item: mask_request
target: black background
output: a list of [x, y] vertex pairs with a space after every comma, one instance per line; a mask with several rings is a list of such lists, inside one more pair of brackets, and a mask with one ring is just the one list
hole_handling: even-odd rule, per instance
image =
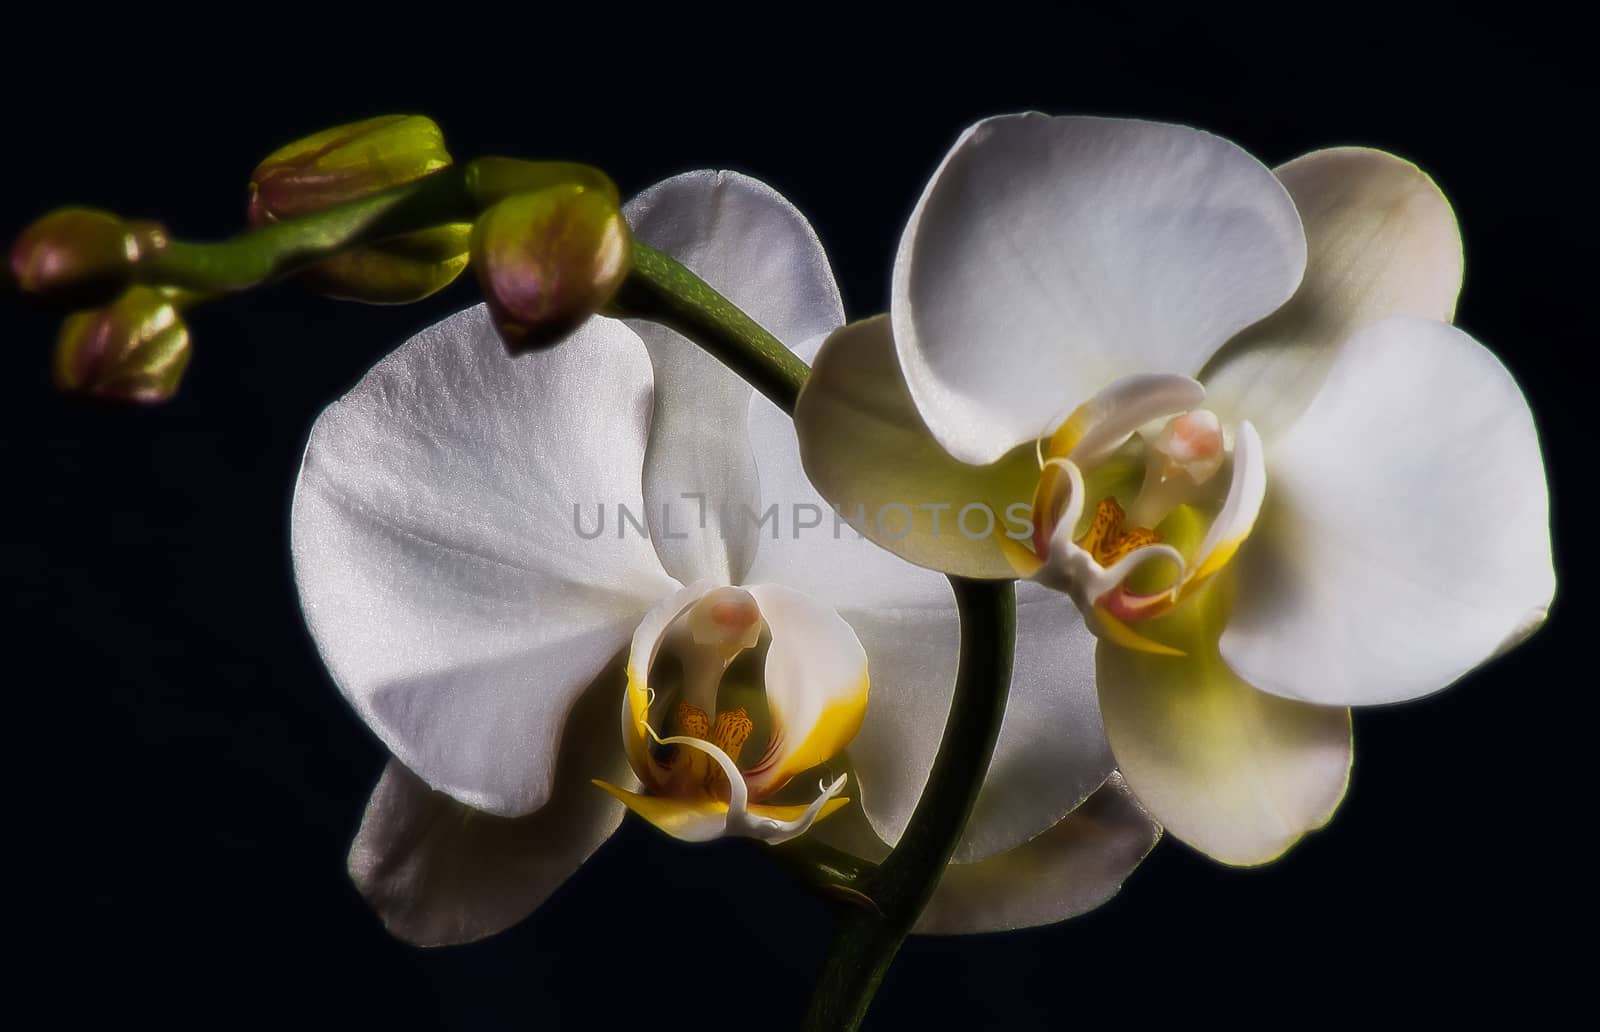
[[[1556, 1000], [1587, 943], [1588, 895], [1580, 887], [1593, 679], [1579, 654], [1593, 546], [1574, 510], [1593, 476], [1593, 296], [1593, 167], [1584, 161], [1593, 78], [1558, 23], [1479, 24], [1341, 7], [1225, 22], [1210, 13], [1032, 17], [998, 4], [868, 23], [866, 10], [740, 8], [647, 17], [609, 8], [498, 16], [469, 3], [341, 14], [256, 2], [224, 17], [214, 5], [98, 13], [68, 4], [9, 16], [3, 56], [5, 157], [0, 234], [68, 201], [160, 218], [181, 236], [220, 237], [241, 225], [247, 173], [270, 148], [321, 127], [392, 110], [429, 113], [443, 125], [454, 154], [577, 158], [608, 169], [626, 194], [688, 167], [740, 168], [772, 183], [809, 214], [830, 251], [852, 317], [882, 309], [898, 231], [927, 175], [961, 128], [982, 115], [1027, 108], [1173, 119], [1221, 132], [1273, 164], [1320, 146], [1358, 142], [1397, 151], [1433, 173], [1460, 214], [1468, 263], [1458, 322], [1497, 352], [1527, 390], [1546, 447], [1561, 593], [1551, 623], [1523, 647], [1430, 700], [1356, 715], [1357, 760], [1348, 799], [1331, 825], [1268, 869], [1230, 871], [1166, 841], [1106, 908], [1058, 927], [998, 936], [911, 941], [881, 992], [871, 1027], [1037, 1028], [1076, 1024], [1109, 1002], [1125, 1017], [1171, 1006], [1318, 1025], [1331, 1007], [1409, 988], [1434, 1007], [1499, 985], [1533, 1004]], [[157, 409], [103, 409], [57, 398], [48, 379], [53, 317], [7, 304], [0, 309], [5, 483], [5, 904], [11, 1002], [65, 1019], [153, 1017], [184, 1026], [299, 1022], [416, 1027], [786, 1027], [798, 1017], [830, 928], [827, 911], [741, 843], [688, 851], [630, 824], [535, 916], [507, 934], [471, 947], [421, 952], [391, 940], [346, 881], [343, 857], [383, 751], [335, 693], [302, 626], [288, 564], [286, 511], [305, 435], [319, 410], [414, 330], [476, 299], [470, 275], [442, 295], [407, 309], [339, 305], [281, 286], [192, 313], [197, 352], [178, 401]], [[1414, 975], [1482, 967], [1489, 979], [1423, 990]], [[1300, 985], [1305, 993], [1266, 1009], [1261, 994]]]

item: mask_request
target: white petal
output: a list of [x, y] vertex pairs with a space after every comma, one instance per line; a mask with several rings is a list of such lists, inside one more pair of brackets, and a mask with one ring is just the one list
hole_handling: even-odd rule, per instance
[[[1102, 784], [1114, 764], [1101, 725], [1093, 678], [1093, 638], [1067, 598], [1036, 585], [1018, 584], [1018, 631], [1012, 683], [989, 771], [955, 857], [962, 862], [977, 860], [1011, 849], [1055, 824]], [[850, 610], [847, 615], [872, 660], [872, 687], [867, 716], [848, 752], [855, 767], [862, 807], [878, 837], [891, 844], [899, 841], [919, 800], [947, 722], [959, 656], [959, 623], [948, 588], [943, 607]]]
[[1394, 314], [1450, 322], [1462, 279], [1462, 247], [1457, 223], [1449, 204], [1432, 180], [1414, 165], [1382, 151], [1349, 147], [1312, 152], [1276, 170], [1295, 202], [1305, 228], [1309, 254], [1305, 276], [1294, 298], [1279, 311], [1230, 342], [1203, 371], [1213, 405], [1235, 419], [1250, 418], [1269, 443], [1289, 426], [1314, 397], [1341, 344], [1358, 329]]
[[1183, 656], [1153, 655], [1102, 642], [1097, 653], [1097, 681], [1105, 726], [1120, 770], [1146, 810], [1173, 835], [1218, 860], [1230, 864], [1261, 864], [1277, 858], [1304, 834], [1325, 824], [1344, 796], [1351, 759], [1349, 710], [1300, 703], [1257, 691], [1234, 674], [1216, 653], [1215, 637], [1225, 613], [1226, 578], [1220, 578], [1202, 594], [1172, 613], [1149, 623], [1166, 628], [1160, 639], [1187, 651]]
[[946, 586], [944, 606], [931, 608], [877, 609], [854, 612], [848, 618], [869, 657], [872, 680], [865, 720], [847, 751], [856, 776], [859, 804], [877, 837], [891, 844], [898, 842], [920, 797], [945, 727], [954, 686], [959, 646], [959, 632], [953, 597]]
[[1115, 765], [1102, 722], [1094, 680], [1095, 639], [1068, 597], [1035, 584], [1017, 583], [1017, 630], [1012, 683], [1003, 722], [989, 770], [955, 860], [962, 863], [982, 859], [1015, 847], [1057, 823], [1103, 784]]
[[772, 739], [764, 755], [745, 772], [753, 796], [759, 799], [783, 786], [793, 777], [813, 767], [834, 761], [857, 733], [866, 711], [869, 688], [867, 656], [853, 629], [833, 609], [797, 591], [773, 583], [748, 586], [772, 635], [764, 670], [765, 692], [772, 720]]
[[949, 866], [913, 931], [922, 934], [962, 934], [1020, 929], [1053, 923], [1083, 914], [1109, 900], [1158, 841], [1161, 829], [1149, 818], [1116, 774], [1110, 781], [1058, 824], [1019, 847], [981, 862]]
[[623, 807], [590, 783], [592, 776], [632, 783], [615, 733], [614, 706], [621, 671], [610, 666], [575, 706], [562, 739], [562, 750], [550, 802], [533, 816], [510, 819], [477, 812], [430, 788], [398, 762], [391, 759], [369, 801], [349, 856], [350, 877], [393, 934], [415, 945], [443, 945], [474, 941], [512, 926], [544, 902], [613, 831], [621, 819]]
[[539, 809], [549, 795], [560, 729], [578, 693], [623, 645], [649, 601], [673, 588], [648, 542], [612, 528], [590, 541], [579, 535], [574, 519], [591, 531], [597, 506], [637, 505], [649, 398], [649, 366], [634, 335], [618, 322], [594, 319], [556, 350], [512, 360], [499, 342], [481, 305], [424, 331], [375, 367], [350, 393], [322, 414], [312, 432], [295, 492], [291, 547], [304, 614], [335, 682], [394, 755], [430, 785], [482, 810], [513, 817]]
[[794, 425], [806, 471], [834, 510], [826, 515], [831, 528], [836, 511], [847, 521], [841, 533], [850, 537], [852, 525], [884, 548], [913, 563], [955, 575], [1008, 580], [1016, 575], [989, 526], [1025, 537], [1038, 466], [1032, 443], [991, 466], [975, 466], [956, 460], [932, 437], [913, 403], [896, 356], [888, 318], [880, 317], [852, 324], [834, 334], [824, 343], [796, 408]]
[[965, 132], [929, 183], [902, 237], [894, 273], [891, 306], [896, 341], [910, 391], [933, 434], [957, 459], [989, 463], [1058, 422], [1065, 411], [1123, 375], [1158, 372], [1193, 375], [1229, 337], [1273, 311], [1293, 294], [1304, 267], [1305, 245], [1293, 204], [1271, 172], [1238, 147], [1216, 136], [1184, 127], [1139, 121], [1082, 117], [1054, 118], [1033, 113], [986, 119]]
[[[750, 410], [750, 434], [760, 473], [763, 511], [773, 516], [763, 529], [760, 548], [748, 579], [784, 584], [842, 611], [933, 607], [953, 616], [954, 605], [945, 576], [906, 562], [856, 530], [847, 508], [842, 514], [813, 487], [802, 466], [797, 430], [807, 424], [798, 417], [793, 421], [762, 395], [753, 395]], [[855, 457], [883, 446], [880, 430], [892, 437], [898, 429], [892, 425], [851, 428], [848, 448], [840, 435], [838, 455]], [[889, 477], [894, 492], [894, 475], [922, 469], [921, 455], [908, 455], [887, 448], [885, 462], [892, 454], [893, 469], [867, 471], [869, 476]], [[898, 367], [886, 333], [865, 348], [876, 352], [898, 382]], [[945, 513], [940, 530], [953, 537], [961, 537], [957, 523], [958, 506]], [[814, 369], [798, 411], [815, 415], [818, 410], [806, 404], [819, 377]], [[800, 358], [811, 361], [824, 341], [816, 338], [796, 350]], [[829, 359], [816, 362], [826, 378], [841, 364]], [[952, 463], [923, 432], [922, 439], [943, 460]], [[1029, 458], [1027, 476], [1036, 476]], [[916, 419], [907, 399], [905, 412]], [[869, 322], [886, 327], [882, 318]]]
[[1542, 622], [1554, 592], [1547, 491], [1535, 426], [1519, 387], [1494, 355], [1448, 324], [1397, 316], [1364, 330], [1345, 343], [1312, 405], [1268, 452], [1268, 498], [1257, 529], [1240, 554], [1239, 595], [1221, 646], [1224, 657], [1256, 687], [1290, 698], [1344, 706], [1414, 699], [1442, 688]]
[[[706, 576], [728, 584], [743, 579], [757, 550], [757, 526], [743, 512], [756, 511], [760, 488], [745, 428], [750, 386], [684, 337], [654, 322], [632, 321], [649, 350], [654, 369], [655, 401], [644, 473], [644, 492], [652, 534], [666, 570], [686, 583]], [[843, 323], [843, 307], [827, 258], [810, 224], [794, 206], [765, 184], [737, 173], [701, 171], [683, 174], [658, 184], [631, 200], [624, 211], [638, 239], [675, 257], [790, 347]]]

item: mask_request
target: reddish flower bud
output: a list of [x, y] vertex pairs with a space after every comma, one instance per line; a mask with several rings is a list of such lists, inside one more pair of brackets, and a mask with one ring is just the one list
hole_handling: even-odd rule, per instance
[[[267, 157], [252, 173], [248, 217], [253, 226], [314, 212], [409, 183], [448, 166], [452, 162], [437, 124], [421, 116], [389, 115], [328, 129], [285, 146]], [[449, 284], [466, 266], [471, 227], [465, 223], [440, 226], [381, 241], [322, 260], [300, 274], [310, 288], [335, 297], [372, 303], [405, 303], [421, 299]]]
[[252, 226], [324, 209], [410, 182], [452, 164], [439, 127], [431, 120], [420, 116], [386, 115], [329, 129], [280, 147], [260, 163], [251, 176], [249, 218]]
[[510, 197], [494, 205], [479, 218], [472, 233], [472, 262], [492, 317], [506, 347], [514, 354], [553, 346], [610, 301], [631, 269], [632, 237], [612, 191], [590, 189], [582, 184], [565, 184]]
[[153, 402], [168, 400], [176, 390], [191, 353], [189, 333], [171, 292], [136, 285], [107, 307], [73, 313], [64, 321], [57, 343], [55, 358], [55, 381], [62, 391], [122, 401]]
[[27, 227], [14, 243], [9, 254], [9, 272], [19, 291], [57, 303], [78, 305], [100, 302], [116, 296], [128, 285], [134, 265], [143, 254], [166, 245], [165, 231], [155, 223], [129, 221], [107, 212], [70, 206], [45, 215]]

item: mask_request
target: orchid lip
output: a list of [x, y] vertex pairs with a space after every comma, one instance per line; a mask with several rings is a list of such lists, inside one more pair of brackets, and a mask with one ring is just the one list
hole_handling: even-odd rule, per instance
[[[690, 842], [733, 835], [779, 844], [799, 835], [849, 801], [841, 796], [847, 777], [826, 777], [805, 804], [775, 804], [767, 801], [803, 771], [827, 764], [854, 735], [866, 708], [865, 655], [851, 628], [832, 611], [798, 592], [772, 585], [735, 587], [704, 580], [681, 590], [651, 610], [636, 632], [623, 714], [623, 734], [629, 761], [643, 788], [635, 793], [607, 783], [596, 783], [664, 832]], [[741, 769], [739, 755], [757, 727], [744, 706], [719, 705], [720, 684], [736, 658], [767, 640], [763, 686], [766, 702], [767, 743], [757, 763]], [[677, 696], [675, 726], [668, 735], [658, 732], [650, 716], [658, 700], [656, 661], [663, 649], [680, 661], [682, 683], [667, 689]]]
[[[1230, 450], [1218, 416], [1202, 407], [1204, 387], [1184, 376], [1139, 375], [1118, 380], [1077, 409], [1038, 445], [1040, 476], [1033, 502], [1031, 552], [1019, 543], [1005, 550], [1017, 574], [1069, 594], [1099, 636], [1145, 651], [1173, 652], [1133, 631], [1129, 625], [1155, 618], [1178, 604], [1228, 564], [1253, 527], [1264, 497], [1265, 476], [1260, 439], [1248, 420], [1236, 426]], [[1113, 496], [1099, 498], [1088, 527], [1079, 531], [1090, 502], [1085, 474], [1123, 448], [1137, 435], [1142, 439], [1145, 474], [1137, 496], [1126, 514]], [[1203, 504], [1220, 498], [1220, 504], [1200, 546], [1189, 556], [1159, 538], [1153, 527], [1179, 505]], [[1175, 575], [1159, 590], [1132, 591], [1126, 584], [1137, 571], [1158, 565], [1170, 567]], [[1215, 474], [1230, 460], [1233, 471], [1224, 493], [1217, 490]]]

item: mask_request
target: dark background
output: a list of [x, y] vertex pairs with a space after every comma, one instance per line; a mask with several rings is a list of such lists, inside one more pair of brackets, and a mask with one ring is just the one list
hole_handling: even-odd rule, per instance
[[[1035, 18], [997, 4], [868, 24], [865, 6], [640, 16], [609, 8], [498, 16], [468, 3], [343, 14], [254, 2], [223, 21], [214, 5], [101, 13], [66, 4], [10, 15], [0, 55], [5, 133], [0, 235], [59, 203], [78, 202], [161, 219], [184, 237], [224, 236], [242, 224], [247, 173], [269, 149], [324, 126], [395, 110], [435, 116], [458, 157], [495, 153], [580, 159], [608, 169], [626, 194], [688, 167], [736, 167], [771, 182], [810, 215], [831, 254], [853, 317], [882, 309], [899, 229], [927, 175], [963, 126], [986, 114], [1029, 108], [1177, 120], [1221, 132], [1273, 164], [1319, 146], [1362, 142], [1407, 155], [1434, 174], [1459, 211], [1468, 260], [1458, 322], [1496, 351], [1526, 388], [1546, 445], [1562, 596], [1539, 636], [1436, 698], [1357, 714], [1357, 760], [1348, 799], [1330, 826], [1269, 868], [1234, 872], [1166, 841], [1111, 904], [1080, 920], [1023, 934], [911, 941], [880, 994], [872, 1027], [1039, 1028], [1078, 1023], [1109, 1000], [1128, 1015], [1175, 1006], [1250, 1020], [1265, 993], [1305, 985], [1306, 994], [1269, 1010], [1278, 1021], [1318, 1025], [1331, 1007], [1408, 985], [1432, 1007], [1499, 985], [1535, 1004], [1558, 999], [1588, 942], [1588, 891], [1578, 880], [1589, 813], [1573, 800], [1589, 781], [1591, 668], [1578, 662], [1593, 548], [1572, 510], [1593, 479], [1594, 178], [1581, 150], [1593, 109], [1592, 76], [1557, 23], [1485, 24], [1311, 5], [1255, 22], [1198, 14]], [[346, 881], [343, 858], [383, 752], [333, 690], [301, 622], [288, 561], [286, 512], [304, 438], [317, 412], [411, 332], [476, 299], [469, 275], [444, 294], [407, 309], [339, 305], [281, 286], [192, 313], [197, 353], [178, 400], [157, 409], [102, 409], [57, 398], [47, 376], [54, 318], [7, 303], [0, 309], [6, 546], [4, 922], [10, 1002], [64, 1019], [152, 1017], [182, 1026], [301, 1022], [434, 1028], [787, 1027], [800, 1013], [829, 930], [828, 912], [743, 844], [684, 850], [631, 823], [535, 916], [507, 934], [471, 947], [421, 952], [391, 940]], [[1412, 980], [1422, 970], [1452, 977], [1445, 996]], [[1494, 972], [1482, 983], [1454, 979], [1465, 966]]]

